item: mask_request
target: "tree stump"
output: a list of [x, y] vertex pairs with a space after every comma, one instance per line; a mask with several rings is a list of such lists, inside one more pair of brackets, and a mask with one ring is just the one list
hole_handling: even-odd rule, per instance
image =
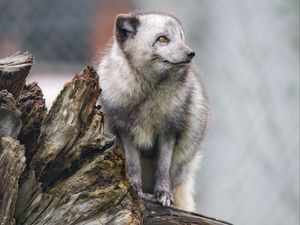
[[194, 213], [183, 211], [174, 207], [163, 207], [147, 194], [142, 199], [138, 198], [136, 191], [127, 181], [122, 147], [118, 145], [114, 137], [109, 136], [104, 133], [104, 117], [101, 111], [101, 107], [96, 105], [97, 100], [101, 92], [98, 81], [98, 75], [91, 66], [87, 66], [70, 81], [66, 84], [52, 105], [51, 109], [47, 112], [42, 92], [37, 83], [25, 85], [25, 80], [33, 62], [31, 53], [18, 53], [0, 61], [0, 206], [0, 225], [67, 225], [72, 224], [81, 225], [126, 224], [130, 225], [139, 224], [154, 224], [159, 225], [184, 224], [223, 225], [228, 223]]

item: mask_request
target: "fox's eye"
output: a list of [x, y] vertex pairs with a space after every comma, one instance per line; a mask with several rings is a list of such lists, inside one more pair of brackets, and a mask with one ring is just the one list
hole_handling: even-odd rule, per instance
[[168, 39], [164, 36], [160, 36], [157, 40], [160, 42], [164, 43], [168, 42]]

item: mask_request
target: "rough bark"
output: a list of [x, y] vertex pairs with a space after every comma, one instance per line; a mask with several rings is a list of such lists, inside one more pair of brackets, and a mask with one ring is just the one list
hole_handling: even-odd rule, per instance
[[21, 146], [18, 141], [12, 138], [8, 137], [2, 137], [0, 140], [0, 225], [9, 225], [14, 224], [13, 216], [14, 212], [15, 204], [18, 192], [18, 183], [19, 177], [23, 170], [25, 165], [24, 147]]
[[24, 144], [26, 148], [26, 160], [28, 166], [31, 160], [37, 149], [37, 141], [40, 134], [40, 129], [42, 121], [46, 114], [46, 110], [45, 101], [43, 97], [43, 93], [37, 83], [34, 82], [28, 85], [25, 85], [21, 93], [17, 106], [21, 112], [21, 118], [23, 125], [18, 138], [22, 144]]
[[[164, 208], [150, 196], [146, 195], [143, 199], [139, 199], [135, 190], [131, 187], [126, 178], [123, 151], [117, 144], [114, 138], [106, 135], [103, 130], [104, 117], [96, 103], [101, 92], [98, 81], [98, 77], [93, 67], [87, 66], [84, 70], [75, 76], [72, 81], [66, 84], [63, 89], [57, 97], [47, 114], [42, 93], [36, 83], [25, 86], [19, 99], [18, 106], [22, 113], [21, 117], [23, 124], [18, 138], [25, 146], [25, 151], [20, 147], [21, 152], [18, 156], [22, 158], [26, 155], [26, 168], [19, 181], [20, 187], [18, 193], [5, 189], [5, 193], [13, 193], [14, 200], [18, 195], [15, 207], [14, 217], [18, 225], [63, 225], [74, 224], [78, 225], [127, 224], [202, 224], [220, 225], [227, 223], [196, 214], [182, 211], [173, 207]], [[1, 159], [0, 163], [5, 163], [6, 167], [0, 168], [0, 180], [7, 169], [11, 169], [10, 164]], [[8, 210], [11, 216], [14, 209], [14, 204], [0, 204], [4, 210]], [[24, 168], [24, 163], [19, 165], [19, 171]], [[14, 179], [18, 180], [19, 173], [15, 173]], [[11, 152], [11, 150], [0, 151], [0, 157], [3, 152]], [[12, 221], [11, 218], [6, 217], [6, 221]], [[15, 163], [13, 168], [18, 168]]]
[[21, 128], [22, 123], [20, 118], [21, 114], [20, 110], [16, 107], [16, 103], [14, 97], [6, 90], [0, 90], [0, 137], [4, 136], [17, 137]]

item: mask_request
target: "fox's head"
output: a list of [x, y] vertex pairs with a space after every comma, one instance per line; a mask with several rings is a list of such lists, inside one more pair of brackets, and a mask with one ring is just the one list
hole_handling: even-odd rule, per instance
[[192, 59], [196, 54], [186, 45], [184, 33], [180, 22], [173, 16], [165, 14], [149, 13], [146, 14], [138, 13], [132, 14], [121, 14], [116, 17], [114, 31], [115, 35], [115, 39], [121, 49], [131, 64], [136, 70], [150, 79], [158, 76], [162, 74], [169, 74], [170, 71], [173, 74], [187, 68], [190, 64]]

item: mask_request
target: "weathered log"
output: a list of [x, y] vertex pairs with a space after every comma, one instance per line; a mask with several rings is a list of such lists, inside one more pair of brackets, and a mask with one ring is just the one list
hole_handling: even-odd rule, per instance
[[[26, 85], [18, 101], [18, 106], [22, 113], [21, 117], [23, 124], [21, 131], [18, 137], [25, 146], [26, 163], [27, 167], [19, 182], [20, 186], [16, 203], [12, 205], [2, 201], [0, 209], [10, 213], [8, 216], [0, 218], [6, 224], [11, 224], [14, 205], [15, 209], [14, 217], [17, 225], [63, 225], [74, 224], [79, 225], [128, 224], [189, 224], [222, 225], [227, 223], [193, 213], [183, 211], [173, 207], [164, 208], [150, 195], [145, 195], [141, 200], [137, 195], [136, 190], [131, 186], [126, 177], [123, 151], [114, 138], [105, 134], [103, 122], [104, 116], [96, 102], [101, 92], [98, 81], [98, 77], [93, 67], [87, 66], [83, 71], [75, 76], [71, 82], [67, 83], [54, 102], [52, 107], [47, 114], [42, 93], [37, 84]], [[1, 155], [9, 150], [0, 151], [0, 165], [4, 162], [6, 166], [0, 167], [0, 182], [6, 172], [12, 169], [9, 164], [2, 160]], [[13, 185], [12, 189], [5, 189], [4, 195], [13, 190], [14, 200], [17, 195]], [[24, 162], [19, 165], [13, 164], [20, 172], [24, 167]], [[22, 150], [18, 156], [24, 159], [24, 150], [20, 145], [16, 145]], [[15, 107], [12, 111], [19, 111]], [[18, 141], [9, 139], [14, 143]], [[19, 176], [14, 176], [16, 180]]]
[[[125, 218], [132, 218], [126, 222], [132, 225], [134, 215], [140, 218], [142, 214], [136, 214], [132, 212], [136, 205], [127, 190], [129, 186], [125, 176], [122, 153], [119, 149], [112, 147], [113, 139], [103, 135], [103, 116], [100, 111], [95, 105], [100, 93], [97, 74], [91, 67], [86, 67], [83, 72], [75, 76], [73, 80], [66, 85], [55, 101], [49, 113], [44, 120], [41, 126], [41, 134], [38, 141], [39, 147], [29, 166], [30, 170], [21, 185], [16, 208], [16, 217], [18, 224], [79, 224], [90, 220], [111, 221], [124, 221], [116, 224], [125, 224]], [[119, 207], [120, 215], [114, 214]], [[104, 151], [109, 148], [109, 151]]]
[[0, 90], [4, 90], [5, 89], [13, 95], [16, 100], [18, 100], [19, 96], [20, 93], [25, 83], [26, 78], [32, 66], [33, 62], [33, 55], [28, 52], [20, 53], [22, 52], [18, 52], [6, 58], [2, 59], [0, 59]]

